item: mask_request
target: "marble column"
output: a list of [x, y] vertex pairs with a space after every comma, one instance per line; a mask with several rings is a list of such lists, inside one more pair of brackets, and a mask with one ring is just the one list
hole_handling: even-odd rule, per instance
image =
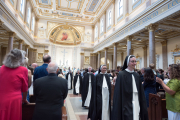
[[25, 41], [22, 40], [17, 41], [19, 42], [19, 49], [22, 50], [23, 42]]
[[92, 42], [93, 44], [95, 40], [94, 37], [94, 29], [95, 29], [93, 24], [92, 29]]
[[97, 67], [97, 61], [96, 63], [97, 59], [97, 54], [96, 53], [92, 54], [95, 56], [93, 56], [94, 58], [93, 69], [96, 69]]
[[26, 45], [25, 48], [26, 53], [26, 57], [28, 57], [28, 55], [29, 45]]
[[[32, 60], [34, 64], [36, 62], [37, 56], [37, 49], [33, 49], [33, 60]], [[47, 52], [50, 50], [46, 51]]]
[[100, 37], [101, 32], [100, 34], [100, 18], [98, 21], [98, 41]]
[[167, 53], [168, 55], [167, 50], [167, 40], [166, 40], [162, 42], [161, 41], [162, 47], [162, 51], [163, 65], [163, 69], [166, 70], [167, 70], [168, 66], [168, 61], [167, 57], [168, 59]]
[[113, 3], [113, 9], [114, 7], [113, 12], [113, 27], [115, 27], [115, 22], [116, 16], [115, 18], [116, 14], [115, 12], [116, 10], [116, 6], [115, 8], [116, 3], [115, 5], [116, 0], [114, 0]]
[[144, 60], [144, 66], [146, 69], [147, 65], [147, 46], [144, 46], [143, 48]]
[[155, 66], [156, 69], [156, 65], [155, 52], [155, 31], [157, 27], [157, 25], [151, 24], [149, 26], [145, 26], [147, 27], [145, 28], [149, 30], [149, 64], [153, 63]]
[[96, 63], [97, 63], [96, 60], [96, 54], [95, 53], [91, 53], [90, 56], [90, 66], [94, 69], [98, 68], [95, 66], [97, 66]]
[[28, 64], [32, 64], [34, 62], [32, 61], [33, 55], [33, 50], [34, 49], [30, 48], [28, 50], [28, 60], [29, 58]]
[[128, 36], [126, 37], [127, 41], [127, 55], [131, 55], [132, 54], [131, 51], [132, 53], [131, 46], [132, 39], [133, 37], [132, 36]]
[[44, 50], [44, 55], [48, 55], [49, 51], [50, 50]]
[[13, 42], [15, 34], [14, 32], [9, 32], [9, 36], [8, 45], [8, 52], [7, 50], [8, 54], [13, 48]]
[[39, 18], [36, 17], [35, 22], [35, 26], [34, 35], [37, 39], [38, 33], [38, 26]]
[[[7, 49], [9, 48], [2, 46], [1, 47], [1, 54], [2, 52], [1, 57], [2, 57], [1, 60], [3, 62], [4, 59], [7, 53]], [[1, 66], [2, 64], [1, 62]]]
[[123, 6], [125, 6], [125, 10], [124, 13], [126, 17], [129, 15], [129, 0], [124, 0], [125, 5]]
[[100, 67], [101, 63], [101, 52], [99, 50], [98, 55], [98, 69]]
[[84, 53], [80, 53], [81, 57], [81, 60], [80, 69], [84, 69]]
[[107, 28], [106, 30], [106, 11], [105, 9], [104, 16], [105, 16], [104, 23], [104, 34], [106, 34], [107, 30], [106, 32]]
[[121, 55], [121, 66], [123, 66], [124, 62], [124, 52], [122, 52]]
[[25, 5], [24, 8], [25, 6], [24, 11], [24, 22], [26, 25], [27, 19], [27, 9], [28, 11], [27, 6], [28, 0], [25, 1]]
[[113, 44], [114, 46], [113, 59], [113, 69], [116, 70], [117, 68], [117, 47], [118, 43], [115, 43]]
[[131, 49], [131, 55], [134, 55], [134, 49]]
[[104, 62], [106, 66], [107, 64], [108, 52], [108, 48], [105, 48], [105, 61]]

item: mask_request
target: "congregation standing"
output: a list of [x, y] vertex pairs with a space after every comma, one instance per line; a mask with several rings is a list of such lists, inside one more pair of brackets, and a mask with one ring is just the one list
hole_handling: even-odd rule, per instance
[[[73, 95], [81, 95], [83, 108], [88, 109], [88, 115], [87, 119], [96, 120], [148, 120], [149, 94], [156, 94], [163, 89], [166, 93], [166, 108], [168, 111], [168, 116], [169, 120], [180, 120], [180, 64], [172, 64], [168, 66], [168, 71], [160, 69], [156, 70], [153, 63], [150, 64], [148, 68], [143, 68], [140, 70], [136, 70], [136, 57], [132, 55], [126, 56], [123, 66], [118, 66], [117, 70], [107, 70], [107, 65], [102, 65], [96, 70], [91, 67], [87, 69], [76, 69], [75, 67], [71, 69], [61, 68], [59, 69], [57, 63], [51, 62], [51, 58], [48, 54], [42, 57], [44, 64], [38, 67], [37, 63], [33, 63], [28, 67], [28, 58], [24, 56], [27, 54], [22, 50], [14, 49], [7, 54], [3, 62], [3, 65], [0, 69], [0, 97], [1, 95], [0, 104], [0, 120], [21, 120], [22, 112], [22, 104], [26, 104], [30, 103], [28, 95], [29, 93], [28, 89], [32, 86], [36, 104], [33, 117], [33, 120], [62, 120], [62, 111], [61, 109], [67, 96], [69, 90], [73, 90]], [[114, 97], [112, 98], [111, 86], [115, 84], [114, 93]], [[111, 103], [111, 99], [113, 99], [113, 104]]]

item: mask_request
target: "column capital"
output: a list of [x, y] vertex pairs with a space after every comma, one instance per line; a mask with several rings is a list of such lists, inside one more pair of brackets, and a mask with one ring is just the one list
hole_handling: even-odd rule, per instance
[[9, 32], [9, 37], [13, 37], [17, 34], [15, 32]]
[[92, 25], [92, 29], [96, 28], [95, 27], [95, 25]]
[[37, 52], [37, 49], [33, 49], [33, 52]]
[[144, 49], [142, 50], [147, 50], [147, 45], [146, 45], [142, 47]]
[[127, 41], [132, 41], [133, 37], [134, 36], [129, 36], [131, 35], [127, 36], [126, 37]]
[[0, 25], [1, 27], [4, 23], [0, 18]]
[[115, 4], [115, 1], [117, 0], [112, 0], [112, 3]]
[[25, 42], [22, 40], [18, 40], [19, 44], [23, 44]]
[[147, 26], [145, 26], [145, 29], [149, 30], [149, 33], [151, 31], [155, 31], [158, 27], [159, 26], [155, 24], [151, 24]]
[[113, 46], [116, 47], [118, 47], [116, 46], [120, 43], [113, 43]]
[[28, 45], [24, 46], [28, 49], [31, 47]]
[[162, 46], [167, 46], [167, 40], [166, 40], [162, 42], [161, 41]]
[[39, 21], [39, 18], [37, 17], [34, 19], [37, 21]]
[[105, 48], [104, 49], [104, 50], [108, 50], [110, 48], [107, 47]]
[[90, 53], [90, 56], [96, 56], [96, 53]]
[[101, 54], [101, 51], [98, 51], [98, 54]]
[[49, 50], [44, 50], [44, 53], [49, 53]]
[[80, 53], [81, 56], [84, 56], [84, 53]]
[[106, 14], [106, 10], [102, 13]]

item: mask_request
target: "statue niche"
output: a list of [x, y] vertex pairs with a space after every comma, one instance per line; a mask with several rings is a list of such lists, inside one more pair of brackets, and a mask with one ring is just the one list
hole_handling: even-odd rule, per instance
[[51, 29], [49, 40], [50, 38], [50, 41], [56, 44], [69, 45], [76, 45], [81, 43], [81, 38], [79, 33], [74, 27], [67, 25], [63, 25], [55, 27], [52, 31]]

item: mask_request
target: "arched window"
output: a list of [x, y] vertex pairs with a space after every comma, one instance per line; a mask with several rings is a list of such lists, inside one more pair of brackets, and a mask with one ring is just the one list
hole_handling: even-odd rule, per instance
[[108, 26], [111, 25], [111, 11], [109, 11], [108, 16]]
[[28, 8], [27, 21], [28, 24], [30, 24], [30, 17], [31, 13], [30, 8]]
[[21, 0], [20, 6], [20, 10], [23, 15], [24, 7], [24, 0]]
[[133, 0], [133, 4], [134, 3], [138, 0]]
[[98, 27], [96, 25], [95, 30], [95, 38], [97, 38], [98, 34]]
[[104, 30], [104, 24], [103, 26], [104, 22], [103, 24], [103, 18], [101, 21], [101, 32], [105, 31]]
[[35, 18], [33, 16], [32, 21], [31, 30], [34, 31]]
[[118, 17], [122, 15], [123, 13], [123, 0], [119, 0], [118, 7]]

